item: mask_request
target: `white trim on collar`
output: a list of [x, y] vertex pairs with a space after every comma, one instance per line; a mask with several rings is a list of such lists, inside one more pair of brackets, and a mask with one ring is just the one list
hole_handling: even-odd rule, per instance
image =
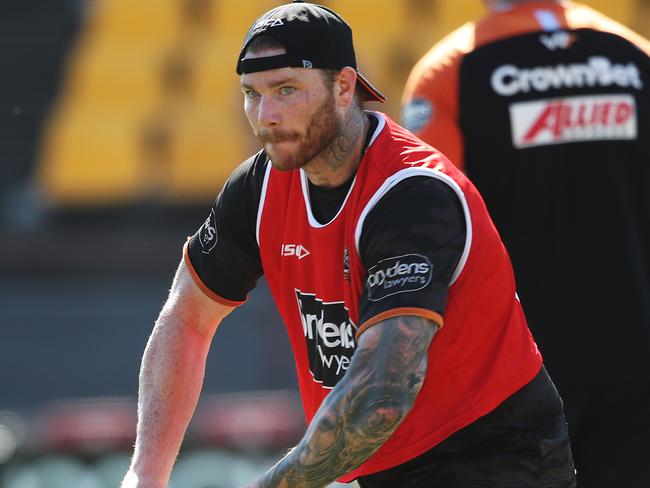
[[270, 175], [272, 164], [270, 160], [267, 160], [266, 165], [262, 188], [258, 207], [256, 225], [256, 238], [259, 248], [260, 242], [260, 231], [261, 219], [264, 208], [267, 192]]
[[[322, 228], [332, 223], [341, 214], [352, 191], [356, 183], [356, 173], [352, 183], [344, 200], [335, 216], [328, 222], [324, 224], [319, 223], [313, 214], [309, 194], [309, 182], [305, 171], [301, 167], [300, 172], [302, 190], [308, 217], [308, 221], [311, 227], [316, 228]], [[370, 111], [365, 111], [365, 113], [376, 118], [378, 123], [376, 128], [370, 139], [367, 149], [374, 143], [386, 125], [386, 121], [384, 117], [380, 112]]]
[[460, 186], [449, 176], [437, 170], [423, 167], [414, 167], [401, 170], [389, 177], [377, 190], [368, 202], [360, 215], [355, 228], [355, 247], [358, 255], [361, 256], [359, 245], [362, 232], [366, 217], [379, 201], [384, 196], [396, 185], [407, 178], [417, 176], [423, 176], [432, 177], [442, 181], [450, 187], [456, 194], [462, 206], [465, 218], [466, 230], [466, 236], [465, 243], [462, 255], [450, 281], [449, 286], [453, 284], [461, 273], [467, 261], [470, 252], [472, 241], [472, 223], [470, 210], [465, 196]]

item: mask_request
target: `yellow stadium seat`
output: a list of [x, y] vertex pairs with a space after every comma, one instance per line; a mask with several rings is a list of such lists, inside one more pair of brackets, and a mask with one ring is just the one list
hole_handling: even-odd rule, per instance
[[75, 111], [69, 112], [62, 110], [55, 115], [48, 125], [41, 149], [38, 177], [41, 187], [50, 202], [58, 206], [93, 205], [104, 205], [137, 200], [140, 191], [143, 175], [140, 168], [141, 150], [140, 134], [142, 122], [139, 118], [120, 113], [89, 111], [85, 112]]
[[381, 64], [382, 59], [386, 54], [386, 50], [396, 37], [399, 36], [406, 24], [406, 11], [403, 2], [392, 0], [331, 0], [326, 5], [341, 15], [352, 28], [358, 62], [360, 66]]
[[[431, 27], [439, 33], [438, 38], [442, 37], [466, 23], [477, 19], [481, 16], [488, 12], [482, 0], [462, 0], [455, 2], [438, 2], [436, 11], [437, 23]], [[434, 42], [439, 39], [433, 39]]]
[[[221, 42], [231, 44], [240, 47], [247, 30], [253, 22], [256, 19], [270, 9], [284, 3], [273, 0], [215, 0], [214, 6], [212, 10], [212, 28], [213, 36]], [[236, 59], [237, 51], [232, 54]]]
[[638, 0], [636, 7], [635, 15], [633, 15], [629, 25], [637, 32], [647, 39], [650, 38], [650, 2]]
[[408, 28], [406, 21], [407, 11], [404, 2], [391, 0], [357, 0], [353, 1], [339, 0], [330, 0], [325, 4], [341, 15], [352, 28], [358, 66], [361, 72], [389, 98], [388, 103], [381, 106], [381, 110], [393, 115], [397, 112], [398, 90], [395, 85], [400, 82], [401, 78], [395, 71], [393, 61], [396, 55], [396, 46], [402, 42], [404, 29]]
[[634, 25], [639, 7], [637, 6], [638, 0], [618, 0], [614, 2], [610, 0], [584, 0], [582, 3], [592, 8], [601, 12], [619, 22], [629, 26]]
[[193, 110], [178, 120], [171, 140], [169, 175], [167, 190], [167, 196], [172, 200], [188, 202], [203, 202], [213, 200], [231, 172], [257, 149], [247, 144], [250, 139], [246, 139], [243, 135], [250, 131], [245, 120], [243, 113], [238, 117], [233, 115], [233, 110], [214, 106], [195, 106]]
[[212, 44], [203, 51], [195, 60], [192, 81], [192, 96], [195, 103], [202, 104], [206, 103], [220, 105], [225, 119], [235, 110], [241, 110], [242, 104], [242, 97], [239, 85], [239, 77], [235, 71], [237, 53], [222, 45]]
[[158, 44], [179, 38], [183, 27], [182, 8], [184, 0], [99, 0], [91, 10], [87, 27], [94, 35], [136, 43]]
[[100, 0], [93, 3], [87, 24], [68, 62], [67, 73], [57, 108], [47, 122], [42, 143], [38, 171], [38, 179], [46, 194], [55, 205], [66, 206], [122, 204], [139, 200], [166, 181], [164, 161], [159, 166], [160, 172], [146, 171], [152, 155], [147, 158], [145, 121], [150, 120], [155, 113], [165, 114], [166, 107], [171, 106], [169, 85], [166, 91], [166, 69], [188, 26], [182, 10], [186, 0]]
[[161, 88], [161, 75], [166, 53], [162, 48], [150, 49], [139, 49], [111, 44], [86, 44], [79, 47], [72, 57], [63, 90], [64, 94], [78, 103], [92, 105], [96, 107], [121, 105], [130, 107], [131, 110], [150, 110], [160, 100]]
[[362, 30], [367, 33], [373, 32], [375, 37], [380, 38], [383, 36], [390, 37], [396, 34], [403, 28], [407, 13], [407, 7], [406, 2], [393, 0], [329, 0], [323, 4], [339, 14], [351, 27], [354, 34]]

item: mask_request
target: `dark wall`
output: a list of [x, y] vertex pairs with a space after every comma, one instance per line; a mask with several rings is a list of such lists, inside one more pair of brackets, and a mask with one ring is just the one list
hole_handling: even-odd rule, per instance
[[[92, 273], [0, 275], [0, 408], [30, 408], [55, 399], [103, 396], [136, 396], [140, 359], [155, 319], [166, 296], [171, 282], [171, 273], [103, 274]], [[227, 317], [218, 330], [209, 356], [204, 394], [262, 389], [295, 389], [293, 361], [284, 329], [270, 298], [266, 284], [263, 280], [247, 303]]]
[[0, 2], [0, 193], [10, 191], [14, 185], [27, 179], [33, 168], [35, 153], [43, 119], [59, 87], [61, 68], [78, 27], [80, 11], [83, 2], [56, 0], [24, 0], [6, 1]]

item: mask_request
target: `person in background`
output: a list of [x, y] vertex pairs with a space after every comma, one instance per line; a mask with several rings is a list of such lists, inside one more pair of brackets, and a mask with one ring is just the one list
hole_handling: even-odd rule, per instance
[[137, 436], [132, 463], [122, 488], [160, 488], [166, 485], [201, 388], [207, 353], [219, 322], [243, 301], [263, 273], [286, 325], [294, 353], [304, 410], [309, 425], [298, 445], [250, 487], [325, 487], [336, 479], [347, 482], [357, 479], [362, 488], [466, 488], [476, 486], [568, 488], [576, 483], [562, 401], [544, 367], [517, 298], [510, 261], [477, 190], [444, 156], [380, 113], [362, 110], [363, 101], [385, 99], [357, 70], [351, 29], [337, 13], [316, 4], [296, 2], [272, 9], [252, 24], [237, 60], [246, 116], [264, 149], [248, 159], [232, 174], [200, 229], [188, 241], [169, 296], [146, 347], [141, 368]]
[[437, 43], [413, 68], [403, 94], [402, 121], [404, 126], [448, 156], [477, 186], [512, 258], [518, 289], [530, 327], [565, 403], [579, 484], [587, 488], [650, 486], [650, 472], [646, 466], [650, 428], [650, 159], [650, 43], [625, 27], [583, 5], [556, 1], [485, 1], [490, 12], [480, 20], [466, 24]]

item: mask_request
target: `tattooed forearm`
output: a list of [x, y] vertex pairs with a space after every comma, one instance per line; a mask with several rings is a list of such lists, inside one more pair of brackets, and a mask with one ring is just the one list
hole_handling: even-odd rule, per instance
[[347, 373], [326, 399], [314, 418], [301, 442], [258, 483], [255, 487], [308, 488], [324, 487], [340, 476], [356, 468], [371, 456], [392, 434], [411, 408], [422, 385], [427, 367], [427, 349], [438, 327], [433, 322], [414, 316], [403, 316], [389, 319], [363, 332]]

